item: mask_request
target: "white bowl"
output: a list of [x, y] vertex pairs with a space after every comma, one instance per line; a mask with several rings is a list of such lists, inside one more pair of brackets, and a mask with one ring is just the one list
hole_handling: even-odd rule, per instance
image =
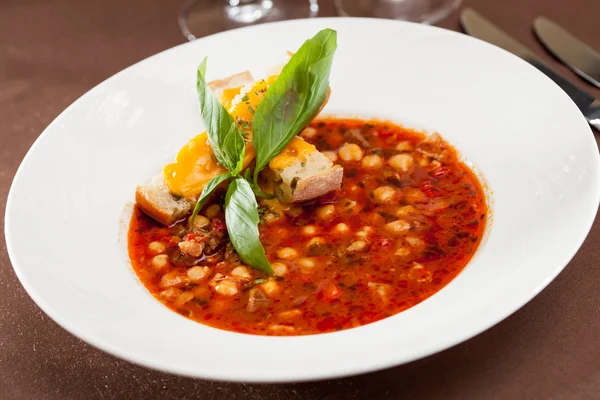
[[[268, 24], [223, 33], [170, 49], [130, 67], [97, 86], [74, 103], [47, 128], [29, 151], [16, 175], [8, 199], [5, 230], [9, 254], [15, 270], [27, 292], [48, 315], [73, 334], [104, 351], [145, 366], [174, 373], [210, 379], [264, 382], [296, 381], [336, 377], [380, 369], [424, 357], [472, 337], [507, 317], [541, 291], [568, 263], [582, 243], [594, 219], [600, 199], [599, 156], [591, 131], [575, 105], [556, 85], [530, 65], [500, 49], [461, 34], [427, 26], [393, 21], [362, 19], [317, 19]], [[132, 271], [126, 251], [126, 231], [136, 186], [157, 172], [187, 140], [202, 130], [195, 88], [196, 66], [208, 54], [208, 78], [220, 78], [248, 68], [259, 75], [321, 28], [337, 29], [339, 46], [332, 72], [332, 95], [326, 113], [386, 118], [415, 127], [424, 127], [442, 133], [485, 178], [493, 194], [493, 219], [486, 239], [464, 271], [440, 292], [409, 310], [367, 326], [333, 333], [298, 337], [263, 337], [219, 330], [191, 321], [166, 308], [149, 294]]]

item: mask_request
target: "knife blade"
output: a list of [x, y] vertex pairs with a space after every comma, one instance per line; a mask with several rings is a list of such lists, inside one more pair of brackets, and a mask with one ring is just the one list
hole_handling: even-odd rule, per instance
[[554, 22], [544, 17], [537, 17], [534, 23], [534, 31], [542, 44], [557, 58], [576, 73], [594, 85], [600, 87], [600, 54], [572, 35], [563, 28]]
[[461, 14], [460, 20], [465, 32], [473, 36], [502, 48], [518, 56], [531, 64], [550, 78], [567, 93], [580, 110], [590, 125], [600, 132], [600, 102], [591, 95], [575, 86], [544, 63], [532, 52], [526, 47], [497, 27], [471, 8], [466, 8]]

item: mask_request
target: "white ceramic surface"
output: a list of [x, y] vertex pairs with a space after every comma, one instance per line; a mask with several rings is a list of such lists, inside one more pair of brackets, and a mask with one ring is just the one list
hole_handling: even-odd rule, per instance
[[[547, 285], [572, 258], [587, 234], [599, 205], [599, 156], [590, 129], [571, 100], [551, 81], [523, 61], [495, 47], [463, 35], [433, 27], [387, 20], [317, 19], [271, 24], [222, 33], [165, 51], [123, 71], [88, 92], [65, 111], [42, 133], [21, 164], [8, 197], [5, 230], [10, 258], [22, 284], [39, 306], [65, 329], [102, 350], [139, 364], [175, 373], [211, 379], [255, 381], [294, 381], [335, 377], [375, 370], [411, 361], [449, 347], [483, 331], [521, 307]], [[204, 326], [176, 314], [155, 300], [138, 281], [128, 261], [124, 234], [136, 185], [155, 174], [187, 140], [202, 130], [195, 89], [196, 65], [208, 54], [208, 78], [223, 77], [247, 68], [259, 74], [324, 26], [337, 29], [339, 46], [332, 72], [333, 93], [325, 113], [387, 118], [441, 132], [485, 177], [494, 194], [494, 219], [486, 241], [463, 272], [439, 293], [403, 313], [363, 327], [332, 333], [300, 337], [265, 337], [233, 333]]]

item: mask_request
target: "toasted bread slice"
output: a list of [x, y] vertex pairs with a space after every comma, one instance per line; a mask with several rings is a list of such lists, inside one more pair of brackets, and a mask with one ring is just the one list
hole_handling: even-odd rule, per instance
[[212, 90], [216, 97], [220, 99], [222, 95], [224, 90], [228, 88], [234, 88], [243, 87], [246, 85], [254, 82], [254, 79], [252, 75], [249, 71], [243, 71], [243, 72], [236, 74], [224, 79], [220, 80], [216, 80], [208, 83], [209, 88]]
[[187, 199], [180, 197], [173, 196], [168, 188], [161, 172], [153, 177], [150, 181], [137, 187], [136, 194], [136, 203], [150, 216], [159, 222], [168, 226], [173, 224], [187, 215], [193, 208], [195, 204], [195, 199]]
[[[315, 155], [307, 159], [309, 167], [302, 171], [298, 170], [299, 161], [275, 173], [281, 180], [275, 191], [282, 202], [300, 202], [316, 198], [339, 188], [341, 184], [342, 170], [341, 166], [333, 166], [330, 160], [314, 149]], [[197, 196], [188, 198], [172, 194], [162, 172], [155, 176], [148, 182], [137, 187], [136, 194], [136, 202], [146, 213], [164, 225], [171, 225], [184, 217], [191, 212], [195, 204]], [[210, 82], [208, 85], [218, 98], [222, 99], [222, 95], [226, 89], [242, 88], [242, 91], [255, 82], [250, 72], [245, 71], [224, 79]], [[329, 89], [321, 110], [325, 105], [329, 98], [331, 90]], [[243, 93], [237, 96], [242, 97]]]
[[282, 181], [276, 186], [275, 193], [279, 200], [284, 203], [296, 203], [314, 199], [337, 189], [341, 186], [343, 175], [343, 168], [339, 165], [335, 165], [324, 155], [316, 150], [302, 157], [299, 157], [291, 164], [282, 169], [272, 168], [274, 175]]

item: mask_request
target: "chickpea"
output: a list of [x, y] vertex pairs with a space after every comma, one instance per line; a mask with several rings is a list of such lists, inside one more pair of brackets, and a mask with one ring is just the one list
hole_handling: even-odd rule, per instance
[[391, 157], [388, 162], [391, 167], [399, 171], [407, 172], [412, 166], [413, 164], [413, 157], [408, 154], [398, 154]]
[[154, 241], [150, 243], [149, 242], [148, 249], [149, 253], [155, 255], [164, 253], [166, 250], [166, 245], [159, 241]]
[[302, 131], [300, 135], [304, 138], [309, 139], [314, 138], [317, 134], [318, 133], [317, 130], [311, 127], [307, 127]]
[[338, 155], [333, 151], [323, 151], [322, 154], [330, 160], [335, 163], [337, 161], [338, 157]]
[[285, 311], [279, 313], [278, 316], [279, 318], [284, 319], [292, 319], [297, 317], [301, 315], [302, 313], [302, 311], [298, 309], [293, 309]]
[[160, 254], [153, 257], [151, 262], [153, 267], [158, 270], [160, 270], [168, 266], [169, 262], [168, 255], [164, 254]]
[[419, 247], [424, 245], [424, 241], [420, 238], [415, 236], [407, 236], [405, 239], [408, 244], [412, 247]]
[[415, 203], [423, 200], [426, 199], [426, 196], [422, 190], [418, 188], [412, 188], [408, 187], [403, 190], [404, 199], [409, 202], [411, 203]]
[[389, 186], [381, 186], [373, 191], [374, 200], [378, 203], [388, 203], [393, 201], [396, 196], [396, 191], [393, 187]]
[[360, 231], [356, 232], [356, 236], [363, 238], [367, 237], [368, 236], [373, 232], [373, 228], [369, 226], [364, 226]]
[[184, 305], [190, 301], [194, 298], [194, 294], [189, 291], [185, 291], [182, 293], [175, 299], [174, 304], [175, 307], [180, 307]]
[[217, 204], [213, 204], [208, 207], [207, 207], [205, 211], [205, 215], [206, 217], [211, 219], [217, 216], [220, 211], [221, 211], [221, 207]]
[[369, 155], [364, 157], [362, 161], [362, 164], [363, 168], [371, 170], [375, 170], [381, 168], [383, 164], [383, 160], [382, 159], [379, 155], [376, 155], [372, 154], [374, 155]]
[[416, 209], [412, 206], [408, 205], [409, 206], [404, 206], [397, 209], [394, 214], [399, 217], [401, 217], [416, 213]]
[[[191, 227], [194, 229], [201, 229], [209, 225], [210, 224], [210, 220], [204, 216], [200, 215], [197, 215], [194, 219]], [[191, 216], [189, 220], [191, 221]]]
[[412, 150], [412, 146], [410, 142], [408, 141], [403, 141], [397, 144], [396, 149], [397, 150], [401, 152], [410, 151]]
[[317, 232], [317, 227], [313, 225], [305, 225], [301, 230], [304, 235], [309, 236], [315, 235]]
[[388, 297], [391, 291], [391, 287], [389, 284], [370, 282], [368, 282], [367, 286], [377, 295], [384, 304], [389, 302], [389, 297]]
[[335, 233], [344, 234], [349, 232], [350, 230], [348, 226], [344, 223], [338, 223], [333, 229], [333, 230]]
[[192, 281], [192, 282], [197, 283], [201, 282], [208, 278], [212, 272], [211, 268], [207, 267], [198, 266], [194, 266], [194, 267], [189, 268], [186, 273], [188, 278]]
[[280, 214], [272, 212], [267, 212], [264, 216], [264, 222], [268, 224], [275, 222], [280, 220], [281, 216]]
[[326, 240], [324, 238], [320, 237], [314, 237], [310, 239], [307, 245], [309, 248], [315, 246], [321, 246], [325, 244], [326, 242]]
[[260, 285], [261, 290], [268, 296], [270, 297], [274, 296], [278, 293], [280, 288], [279, 287], [278, 283], [273, 280], [270, 280]]
[[230, 274], [238, 278], [246, 279], [248, 280], [252, 278], [252, 276], [250, 272], [247, 267], [243, 266], [238, 266], [233, 269]]
[[418, 164], [422, 167], [428, 167], [430, 164], [430, 158], [426, 156], [423, 156], [418, 159]]
[[395, 235], [398, 235], [403, 233], [409, 230], [411, 225], [407, 222], [402, 220], [395, 220], [397, 221], [390, 222], [385, 225], [385, 229], [389, 232]]
[[277, 250], [276, 254], [279, 259], [288, 260], [294, 260], [298, 257], [298, 253], [294, 248], [288, 247], [287, 247]]
[[214, 284], [213, 288], [216, 293], [227, 296], [232, 296], [238, 293], [238, 289], [236, 284], [232, 281], [229, 279], [224, 279]]
[[432, 273], [428, 270], [422, 265], [418, 263], [414, 263], [414, 266], [410, 269], [409, 274], [409, 278], [415, 280], [420, 283], [425, 282], [431, 281], [432, 277]]
[[295, 333], [295, 328], [291, 326], [276, 324], [272, 324], [274, 325], [270, 325], [268, 329], [273, 332], [279, 334], [291, 334]]
[[308, 257], [303, 257], [305, 258], [300, 258], [297, 262], [298, 266], [300, 267], [303, 272], [311, 272], [311, 270], [315, 268], [317, 264], [314, 258]]
[[181, 275], [179, 271], [171, 271], [162, 276], [159, 286], [162, 288], [174, 287], [178, 287], [186, 285], [189, 282], [188, 278], [183, 275]]
[[302, 207], [289, 207], [285, 212], [285, 214], [291, 216], [291, 217], [295, 217], [301, 215], [303, 212], [304, 211]]
[[365, 250], [367, 246], [366, 242], [362, 241], [354, 241], [347, 249], [347, 251], [352, 252], [360, 252]]
[[317, 217], [323, 219], [328, 219], [332, 218], [335, 213], [335, 206], [331, 204], [320, 207], [316, 211]]
[[363, 151], [359, 145], [352, 143], [345, 143], [338, 151], [339, 157], [344, 161], [360, 161], [363, 157]]
[[192, 291], [194, 295], [194, 297], [199, 298], [208, 298], [210, 295], [210, 289], [206, 286], [202, 285], [204, 286], [198, 286], [192, 289]]
[[281, 262], [275, 262], [271, 264], [271, 265], [276, 276], [282, 277], [287, 273], [289, 269], [287, 265]]
[[396, 250], [395, 255], [397, 256], [404, 257], [410, 254], [411, 252], [408, 248], [404, 247], [400, 247]]
[[182, 293], [182, 290], [174, 287], [170, 287], [170, 288], [164, 290], [160, 292], [160, 296], [165, 299], [168, 300], [173, 300], [177, 297]]

